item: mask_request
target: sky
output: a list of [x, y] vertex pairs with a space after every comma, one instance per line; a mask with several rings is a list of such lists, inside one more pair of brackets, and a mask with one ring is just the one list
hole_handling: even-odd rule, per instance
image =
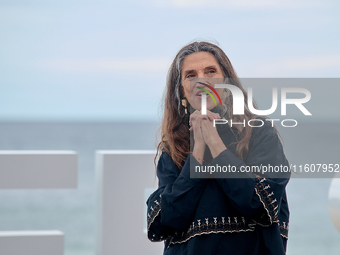
[[[206, 40], [217, 43], [228, 55], [239, 77], [244, 78], [340, 78], [340, 2], [336, 0], [285, 0], [178, 0], [156, 1], [152, 0], [100, 1], [81, 0], [31, 1], [0, 0], [0, 121], [52, 120], [89, 121], [122, 121], [133, 120], [159, 121], [162, 113], [161, 106], [167, 71], [173, 58], [181, 47], [195, 40]], [[332, 90], [323, 88], [323, 102], [337, 100], [340, 88], [334, 85]], [[340, 120], [340, 113], [332, 109], [329, 115]], [[312, 99], [320, 92], [317, 89]]]

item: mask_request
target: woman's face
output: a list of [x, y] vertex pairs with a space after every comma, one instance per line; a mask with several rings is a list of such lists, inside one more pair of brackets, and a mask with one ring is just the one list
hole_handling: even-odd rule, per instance
[[[201, 82], [209, 85], [214, 88], [214, 84], [223, 84], [224, 76], [220, 66], [213, 55], [207, 52], [199, 52], [197, 53], [193, 53], [185, 57], [182, 64], [181, 76], [182, 78], [181, 82], [183, 87], [184, 96], [189, 102], [194, 109], [199, 110], [201, 109], [201, 94], [205, 92], [197, 87], [203, 88], [209, 91], [214, 97], [218, 105], [219, 103], [217, 97], [213, 91], [206, 86], [199, 83]], [[207, 95], [207, 109], [210, 110], [215, 107], [215, 103], [211, 96]], [[217, 93], [221, 96], [223, 92], [223, 88], [216, 89]]]

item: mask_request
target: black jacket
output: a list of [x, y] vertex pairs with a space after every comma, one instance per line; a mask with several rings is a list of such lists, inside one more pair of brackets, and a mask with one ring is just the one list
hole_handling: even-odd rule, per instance
[[[190, 153], [180, 172], [168, 153], [162, 152], [157, 167], [157, 174], [159, 181], [159, 188], [148, 198], [148, 238], [152, 241], [165, 241], [164, 254], [193, 254], [197, 255], [222, 254], [273, 254], [277, 255], [285, 254], [288, 235], [289, 212], [285, 189], [290, 177], [290, 172], [284, 174], [280, 173], [280, 178], [269, 178], [260, 173], [242, 173], [246, 178], [232, 178], [227, 174], [222, 178], [190, 178], [190, 165], [200, 165]], [[248, 156], [245, 162], [241, 161], [235, 154], [236, 145], [231, 143], [237, 140], [227, 125], [217, 125], [220, 136], [228, 148], [212, 160], [210, 152], [206, 150], [205, 160], [209, 161], [208, 165], [228, 165], [235, 166], [238, 170], [250, 166], [281, 166], [290, 167], [284, 154], [281, 142], [276, 131], [268, 120], [262, 128], [254, 128], [250, 143]]]

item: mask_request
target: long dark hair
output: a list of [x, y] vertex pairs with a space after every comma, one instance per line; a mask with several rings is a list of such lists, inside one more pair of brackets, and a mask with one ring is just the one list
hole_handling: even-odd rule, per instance
[[[232, 114], [232, 98], [231, 93], [226, 91], [226, 95], [223, 100], [223, 104], [227, 110], [224, 112], [223, 117], [230, 119], [234, 122], [247, 122], [255, 116], [251, 113], [247, 107], [248, 103], [247, 94], [243, 88], [229, 59], [222, 49], [216, 45], [205, 41], [196, 41], [185, 46], [178, 52], [170, 67], [167, 78], [166, 90], [164, 94], [164, 113], [161, 128], [161, 140], [157, 147], [157, 152], [155, 160], [161, 151], [165, 151], [173, 160], [180, 170], [187, 157], [190, 152], [190, 134], [188, 128], [189, 115], [184, 112], [184, 108], [181, 104], [181, 100], [184, 98], [181, 81], [181, 74], [182, 64], [185, 57], [193, 53], [202, 52], [207, 52], [213, 54], [223, 72], [225, 79], [229, 80], [243, 92], [244, 96], [245, 110], [242, 116]], [[249, 151], [249, 141], [251, 137], [252, 129], [249, 125], [236, 125], [234, 130], [232, 130], [237, 138], [236, 155], [242, 160], [244, 160]], [[254, 107], [256, 107], [254, 102]]]

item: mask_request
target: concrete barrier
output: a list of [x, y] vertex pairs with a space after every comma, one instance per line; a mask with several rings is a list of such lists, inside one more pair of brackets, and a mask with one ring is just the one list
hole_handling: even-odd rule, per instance
[[49, 231], [0, 231], [0, 254], [3, 255], [64, 255], [64, 235], [61, 231], [51, 230]]
[[[0, 151], [0, 189], [39, 189], [62, 188], [77, 188], [77, 153], [73, 151], [32, 151]], [[55, 230], [47, 231], [0, 231], [0, 255], [64, 255], [64, 235], [61, 231]]]
[[96, 232], [97, 241], [96, 246], [96, 254], [101, 255], [140, 254], [138, 255], [162, 254], [163, 247], [163, 243], [152, 243], [148, 240], [146, 235], [143, 230], [145, 226], [146, 217], [145, 196], [145, 191], [150, 192], [150, 188], [156, 188], [158, 183], [155, 173], [154, 159], [155, 151], [96, 151], [96, 158], [97, 215]]
[[45, 189], [54, 188], [77, 188], [77, 153], [73, 151], [0, 151], [0, 189], [34, 189], [41, 188]]

